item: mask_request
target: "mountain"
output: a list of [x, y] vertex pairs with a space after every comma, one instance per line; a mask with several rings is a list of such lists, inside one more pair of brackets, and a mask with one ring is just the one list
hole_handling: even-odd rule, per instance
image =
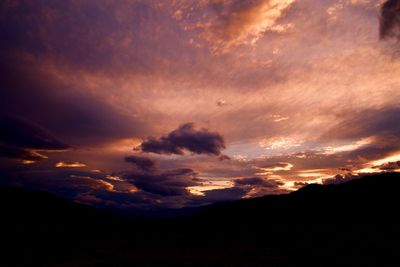
[[199, 217], [202, 218], [212, 217], [214, 221], [241, 220], [243, 224], [266, 223], [281, 223], [289, 220], [299, 222], [309, 223], [310, 222], [341, 222], [345, 221], [349, 222], [384, 221], [399, 221], [398, 212], [400, 200], [400, 175], [397, 173], [385, 173], [376, 175], [368, 175], [360, 179], [355, 179], [345, 183], [324, 185], [312, 184], [306, 186], [296, 191], [286, 195], [276, 195], [242, 200], [230, 203], [216, 204], [205, 208]]
[[49, 193], [13, 188], [0, 188], [1, 240], [2, 244], [0, 266], [189, 266], [393, 266], [400, 266], [398, 258], [400, 230], [398, 216], [400, 175], [396, 173], [386, 173], [367, 177], [335, 185], [309, 185], [295, 192], [286, 195], [270, 196], [211, 205], [201, 209], [193, 216], [153, 219], [136, 219], [131, 216], [97, 209], [87, 206], [66, 201]]

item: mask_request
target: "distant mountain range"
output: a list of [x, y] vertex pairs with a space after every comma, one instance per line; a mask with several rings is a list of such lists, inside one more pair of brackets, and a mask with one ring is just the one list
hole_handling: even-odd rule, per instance
[[[149, 219], [101, 210], [84, 205], [69, 202], [49, 193], [15, 188], [0, 188], [1, 240], [2, 244], [0, 266], [247, 266], [400, 266], [398, 258], [400, 239], [399, 203], [400, 177], [399, 173], [385, 173], [370, 176], [335, 185], [309, 185], [295, 192], [286, 195], [270, 196], [216, 204], [200, 208], [190, 216], [173, 216]], [[170, 214], [180, 214], [175, 211]]]

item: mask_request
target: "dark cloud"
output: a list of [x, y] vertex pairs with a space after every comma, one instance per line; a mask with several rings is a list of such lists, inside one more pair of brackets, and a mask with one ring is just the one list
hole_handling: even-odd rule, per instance
[[203, 205], [208, 204], [219, 202], [229, 201], [241, 199], [243, 197], [247, 194], [248, 190], [247, 190], [243, 188], [235, 187], [231, 187], [233, 188], [228, 188], [211, 190], [204, 192], [204, 196], [198, 197], [193, 198], [190, 202], [189, 204], [195, 206]]
[[383, 39], [389, 37], [400, 37], [400, 1], [398, 0], [388, 0], [383, 4], [381, 9], [380, 26], [380, 37]]
[[400, 169], [400, 161], [396, 161], [398, 162], [388, 162], [374, 168], [377, 168], [383, 171], [394, 171]]
[[350, 174], [348, 174], [342, 175], [338, 174], [331, 178], [323, 179], [322, 183], [325, 185], [330, 184], [339, 184], [356, 179], [361, 178], [362, 176]]
[[244, 178], [238, 179], [234, 181], [236, 186], [248, 186], [267, 187], [278, 187], [282, 185], [283, 185], [283, 183], [278, 181], [272, 180], [268, 180], [261, 177], [250, 177], [248, 178]]
[[49, 169], [45, 166], [19, 166], [15, 168], [0, 169], [1, 178], [0, 181], [0, 185], [15, 186], [21, 186], [32, 189], [45, 190], [52, 192], [67, 198], [72, 198], [77, 194], [94, 190], [106, 190], [104, 191], [112, 190], [113, 184], [106, 179], [106, 174], [83, 170], [59, 169]]
[[1, 129], [0, 134], [0, 142], [17, 147], [32, 149], [47, 150], [63, 150], [69, 148], [69, 146], [61, 142], [55, 138], [49, 133], [45, 130], [39, 126], [31, 122], [24, 120], [20, 118], [8, 117], [0, 118], [0, 125]]
[[160, 154], [179, 154], [181, 155], [185, 153], [178, 147], [171, 142], [166, 138], [162, 137], [161, 139], [156, 139], [152, 137], [149, 137], [149, 139], [142, 143], [140, 147], [143, 152], [150, 152]]
[[154, 208], [161, 196], [142, 191], [138, 191], [132, 184], [122, 179], [110, 179], [106, 173], [85, 170], [65, 169], [51, 169], [39, 163], [34, 165], [22, 165], [14, 167], [10, 165], [0, 165], [0, 186], [4, 186], [23, 187], [36, 190], [45, 190], [53, 193], [65, 198], [83, 203], [102, 207], [127, 208]]
[[144, 171], [149, 171], [154, 170], [155, 166], [155, 162], [151, 159], [150, 158], [142, 157], [131, 155], [132, 156], [127, 156], [125, 157], [125, 161], [131, 163], [138, 168]]
[[40, 154], [40, 153], [21, 148], [10, 146], [5, 145], [0, 143], [0, 157], [10, 158], [15, 159], [23, 160], [36, 161], [42, 160], [46, 158], [45, 156]]
[[288, 193], [288, 191], [279, 187], [284, 184], [278, 181], [266, 179], [261, 177], [251, 177], [247, 178], [243, 178], [234, 180], [234, 186], [229, 188], [218, 189], [210, 190], [203, 192], [205, 196], [193, 196], [185, 205], [195, 206], [204, 205], [219, 202], [238, 200], [245, 197], [259, 197], [271, 194], [281, 194]]
[[220, 157], [219, 155], [219, 160], [222, 161], [227, 160], [231, 160], [231, 158], [229, 156], [225, 155], [221, 155]]
[[288, 192], [284, 189], [279, 188], [285, 183], [279, 181], [255, 176], [256, 177], [252, 177], [237, 179], [234, 182], [236, 188], [240, 188], [244, 190], [253, 197], [258, 197], [266, 195], [287, 193]]
[[16, 159], [33, 161], [37, 161], [47, 158], [43, 155], [36, 151], [51, 151], [64, 150], [70, 147], [54, 137], [47, 131], [38, 125], [23, 119], [15, 117], [4, 117], [0, 117], [0, 157], [3, 157]]
[[187, 168], [183, 168], [179, 169], [175, 169], [167, 171], [155, 173], [147, 172], [149, 173], [138, 172], [128, 173], [124, 178], [133, 184], [138, 188], [144, 191], [163, 196], [185, 195], [189, 194], [186, 187], [198, 185], [199, 183], [196, 178], [197, 173], [191, 169]]
[[145, 192], [115, 192], [100, 190], [88, 192], [77, 194], [74, 198], [74, 200], [80, 203], [104, 207], [104, 206], [119, 209], [156, 209], [157, 207], [164, 208], [160, 206], [159, 198], [155, 195], [150, 194]]
[[181, 126], [167, 135], [160, 138], [159, 139], [151, 138], [142, 143], [140, 147], [143, 152], [150, 152], [160, 154], [177, 154], [181, 155], [184, 154], [184, 149], [196, 154], [202, 154], [219, 155], [221, 154], [221, 150], [225, 148], [224, 138], [218, 132], [211, 132], [206, 129], [195, 129], [195, 125], [192, 123], [186, 123]]
[[[157, 15], [153, 16], [155, 10], [145, 3], [133, 3], [129, 1], [122, 1], [117, 5], [107, 2], [72, 2], [43, 0], [35, 3], [25, 1], [1, 2], [0, 7], [0, 74], [0, 114], [13, 114], [39, 124], [69, 144], [76, 146], [86, 146], [113, 141], [119, 138], [126, 138], [141, 134], [145, 128], [136, 114], [137, 110], [128, 113], [114, 106], [107, 100], [89, 90], [84, 81], [76, 82], [81, 77], [95, 73], [99, 77], [111, 77], [107, 74], [123, 71], [138, 72], [157, 66], [155, 57], [150, 54], [160, 50], [153, 46], [166, 47], [152, 41], [135, 38], [135, 42], [129, 42], [131, 36], [143, 30], [144, 25], [141, 21], [148, 19], [155, 23], [161, 18]], [[123, 45], [128, 43], [133, 46]]]
[[387, 107], [389, 108], [375, 109], [369, 109], [347, 115], [347, 118], [332, 126], [326, 133], [321, 136], [321, 141], [340, 141], [359, 140], [363, 138], [371, 138], [370, 143], [354, 150], [342, 153], [342, 154], [346, 154], [346, 157], [353, 160], [360, 157], [368, 159], [378, 158], [400, 149], [400, 124], [398, 123], [400, 120], [400, 107]]
[[141, 132], [145, 128], [139, 119], [125, 113], [94, 96], [81, 88], [67, 84], [65, 80], [60, 80], [43, 71], [32, 62], [0, 51], [0, 60], [5, 63], [0, 64], [0, 82], [2, 86], [0, 90], [0, 117], [11, 114], [15, 117], [19, 117], [34, 124], [38, 124], [69, 144], [74, 146], [98, 144], [121, 138], [128, 138]]

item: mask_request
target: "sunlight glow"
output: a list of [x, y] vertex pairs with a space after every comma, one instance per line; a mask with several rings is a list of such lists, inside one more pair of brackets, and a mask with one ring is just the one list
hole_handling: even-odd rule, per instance
[[217, 189], [221, 189], [232, 188], [234, 185], [232, 181], [211, 181], [201, 185], [189, 187], [185, 188], [192, 194], [198, 196], [204, 196], [205, 194], [204, 192]]
[[55, 164], [55, 167], [60, 168], [79, 168], [86, 167], [86, 164], [78, 162], [68, 162], [60, 161]]

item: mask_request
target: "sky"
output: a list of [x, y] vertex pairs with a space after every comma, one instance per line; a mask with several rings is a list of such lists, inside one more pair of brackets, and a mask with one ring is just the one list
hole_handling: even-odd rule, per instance
[[48, 191], [81, 203], [119, 209], [149, 209], [195, 207], [216, 202], [290, 192], [310, 183], [338, 183], [369, 173], [400, 170], [400, 0], [186, 0], [70, 0], [3, 0], [0, 4], [0, 185], [23, 187]]

